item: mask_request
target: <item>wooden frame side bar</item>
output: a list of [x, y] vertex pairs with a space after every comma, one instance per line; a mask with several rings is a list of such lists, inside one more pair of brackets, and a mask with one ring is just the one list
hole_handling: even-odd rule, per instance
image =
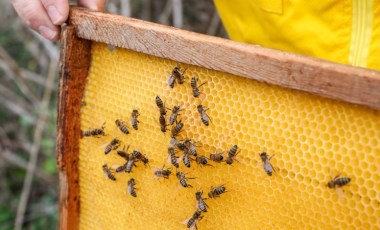
[[79, 197], [79, 171], [78, 167], [79, 155], [79, 141], [81, 136], [80, 123], [80, 113], [81, 103], [89, 69], [90, 63], [91, 41], [78, 38], [74, 27], [70, 26], [63, 29], [62, 36], [62, 40], [60, 67], [59, 96], [57, 128], [57, 142], [56, 149], [60, 183], [59, 214], [59, 229], [79, 229], [80, 200]]
[[366, 69], [353, 67], [322, 60], [260, 47], [182, 30], [166, 26], [135, 19], [87, 10], [82, 8], [72, 7], [69, 22], [76, 28], [78, 37], [108, 44], [163, 58], [233, 74], [276, 85], [308, 92], [322, 96], [371, 107], [380, 110], [380, 72]]

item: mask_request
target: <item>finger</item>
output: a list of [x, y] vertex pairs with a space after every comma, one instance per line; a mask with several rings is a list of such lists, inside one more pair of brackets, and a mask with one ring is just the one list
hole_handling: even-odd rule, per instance
[[69, 14], [69, 4], [68, 0], [43, 0], [41, 1], [48, 15], [52, 22], [56, 25], [60, 25], [64, 23], [67, 19]]
[[78, 0], [78, 3], [79, 5], [89, 9], [100, 11], [103, 11], [104, 9], [106, 0]]
[[57, 40], [59, 37], [60, 27], [56, 26], [51, 22], [49, 17], [42, 4], [39, 0], [13, 0], [12, 3], [14, 7], [18, 14], [21, 18], [28, 26], [34, 30], [38, 31], [41, 35], [50, 40], [53, 41]]

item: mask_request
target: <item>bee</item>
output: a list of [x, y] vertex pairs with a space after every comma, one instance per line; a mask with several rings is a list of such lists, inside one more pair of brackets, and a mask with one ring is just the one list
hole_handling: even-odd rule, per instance
[[125, 172], [127, 165], [129, 161], [129, 160], [124, 164], [116, 167], [115, 171], [118, 173]]
[[185, 173], [181, 172], [177, 172], [176, 175], [176, 176], [178, 179], [181, 185], [186, 188], [188, 187], [192, 187], [191, 185], [187, 183], [187, 180], [190, 179], [196, 179], [194, 178], [187, 178]]
[[160, 110], [160, 115], [166, 115], [166, 109], [165, 104], [157, 94], [155, 101], [156, 99], [156, 104], [157, 106]]
[[173, 148], [178, 147], [176, 146], [182, 143], [182, 142], [174, 138], [171, 138], [170, 141], [169, 145], [171, 145], [169, 146]]
[[184, 75], [187, 69], [187, 67], [181, 74], [181, 70], [179, 65], [177, 65], [172, 71], [172, 72], [167, 81], [167, 82], [171, 88], [173, 88], [176, 81], [180, 84], [183, 84], [185, 82], [185, 78]]
[[129, 131], [127, 127], [122, 120], [118, 119], [116, 120], [115, 121], [116, 126], [124, 133], [127, 134], [129, 134]]
[[123, 149], [124, 150], [119, 150], [118, 149], [117, 154], [122, 157], [127, 161], [129, 160], [130, 156], [129, 152], [128, 154], [127, 152], [129, 148], [129, 145], [126, 151], [125, 150], [125, 145]]
[[222, 153], [218, 153], [216, 152], [214, 153], [210, 153], [210, 160], [211, 160], [218, 163], [222, 162], [224, 158]]
[[135, 163], [136, 159], [134, 155], [132, 153], [129, 159], [125, 165], [125, 172], [127, 173], [131, 173], [133, 166], [135, 166]]
[[196, 223], [202, 219], [204, 217], [202, 216], [201, 215], [201, 211], [197, 210], [196, 210], [192, 216], [192, 217], [189, 218], [182, 223], [186, 224], [186, 227], [192, 230], [194, 230], [195, 227], [197, 229]]
[[240, 151], [238, 151], [238, 146], [236, 145], [234, 145], [229, 151], [227, 156], [226, 163], [231, 165], [235, 159], [235, 158]]
[[351, 178], [347, 177], [339, 177], [339, 176], [338, 174], [335, 178], [328, 182], [327, 186], [330, 188], [336, 188], [341, 187], [348, 184], [351, 180]]
[[189, 168], [191, 167], [191, 160], [192, 160], [189, 155], [189, 151], [185, 151], [182, 159], [185, 166]]
[[104, 125], [106, 124], [104, 122], [100, 128], [90, 129], [86, 130], [82, 132], [82, 135], [88, 137], [92, 136], [97, 137], [106, 135], [105, 134], [104, 129], [105, 129]]
[[164, 179], [168, 179], [171, 173], [171, 171], [168, 167], [168, 169], [164, 169], [164, 165], [161, 169], [158, 169], [154, 171], [154, 175], [158, 178], [163, 177]]
[[218, 197], [222, 194], [226, 192], [226, 187], [225, 189], [224, 185], [220, 185], [222, 186], [212, 187], [211, 188], [211, 189], [209, 193], [208, 192], [208, 197], [210, 198], [214, 198]]
[[134, 150], [132, 154], [134, 158], [139, 160], [143, 162], [144, 164], [145, 165], [149, 163], [149, 159], [144, 156], [141, 152]]
[[198, 163], [200, 165], [204, 166], [208, 165], [210, 166], [212, 165], [208, 164], [208, 158], [204, 156], [200, 155], [197, 155], [196, 158], [196, 163]]
[[210, 118], [206, 113], [206, 111], [209, 109], [203, 106], [204, 105], [199, 104], [197, 107], [198, 113], [199, 111], [201, 121], [207, 126], [209, 125]]
[[116, 179], [114, 175], [112, 174], [111, 169], [106, 165], [108, 164], [104, 164], [102, 167], [104, 173], [106, 177], [110, 179], [115, 181]]
[[273, 155], [270, 157], [268, 156], [266, 152], [262, 152], [260, 155], [261, 159], [263, 163], [263, 165], [264, 171], [268, 174], [266, 175], [272, 176], [273, 171], [275, 171], [273, 167], [270, 162], [271, 158], [275, 155]]
[[173, 125], [177, 120], [178, 115], [180, 115], [179, 112], [181, 111], [180, 106], [179, 104], [178, 106], [174, 106], [172, 110], [172, 112], [169, 118], [169, 121], [170, 125]]
[[197, 206], [201, 211], [206, 212], [207, 212], [207, 208], [208, 206], [205, 202], [204, 200], [208, 198], [203, 198], [202, 196], [203, 192], [201, 189], [199, 192], [198, 190], [195, 194], [197, 202]]
[[195, 143], [191, 142], [192, 141], [188, 139], [184, 141], [184, 144], [188, 150], [189, 153], [194, 156], [197, 156], [197, 151], [196, 147], [197, 147]]
[[180, 120], [176, 125], [177, 126], [173, 126], [173, 128], [171, 130], [171, 136], [172, 138], [176, 138], [181, 131], [184, 125]]
[[188, 149], [185, 143], [178, 140], [174, 138], [171, 138], [170, 143], [170, 147], [174, 148], [175, 147], [181, 150], [182, 151], [184, 151]]
[[120, 144], [120, 140], [116, 138], [114, 138], [106, 147], [104, 152], [106, 155], [113, 150], [117, 149], [118, 148]]
[[168, 150], [168, 155], [169, 155], [168, 157], [171, 164], [177, 168], [179, 167], [178, 158], [175, 154], [174, 148], [173, 147], [169, 147]]
[[193, 77], [191, 80], [191, 86], [193, 94], [193, 96], [197, 98], [198, 97], [199, 97], [201, 93], [199, 89], [202, 86], [208, 82], [205, 82], [201, 84], [198, 86], [197, 87], [198, 78]]
[[128, 182], [127, 192], [132, 196], [135, 197], [137, 197], [136, 190], [134, 187], [136, 184], [136, 183], [134, 178], [131, 178]]
[[141, 114], [137, 111], [139, 110], [134, 109], [131, 114], [131, 123], [132, 127], [136, 130], [138, 130], [138, 125], [139, 121], [138, 120], [138, 116]]
[[167, 129], [166, 127], [168, 126], [166, 123], [166, 121], [165, 116], [161, 114], [159, 119], [161, 132], [164, 132], [165, 133]]
[[172, 88], [174, 88], [175, 81], [176, 79], [175, 80], [175, 75], [173, 74], [171, 74], [168, 79], [167, 81], [168, 85]]

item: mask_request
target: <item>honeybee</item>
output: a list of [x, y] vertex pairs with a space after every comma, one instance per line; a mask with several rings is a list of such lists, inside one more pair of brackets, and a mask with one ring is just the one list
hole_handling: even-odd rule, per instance
[[181, 150], [182, 151], [188, 150], [187, 149], [187, 147], [184, 142], [178, 140], [174, 138], [171, 138], [170, 143], [170, 147], [175, 148], [175, 147]]
[[235, 145], [229, 150], [226, 161], [227, 164], [232, 164], [234, 162], [235, 158], [240, 151], [238, 151], [238, 147], [239, 146]]
[[183, 84], [185, 82], [185, 78], [184, 75], [187, 69], [187, 67], [181, 74], [181, 70], [179, 65], [177, 65], [172, 71], [172, 72], [167, 81], [170, 87], [173, 88], [176, 81], [180, 84]]
[[183, 110], [180, 109], [180, 105], [176, 106], [174, 106], [172, 110], [172, 112], [169, 118], [169, 121], [170, 125], [173, 125], [177, 120], [178, 115], [180, 115], [179, 112]]
[[202, 216], [201, 215], [201, 211], [197, 210], [196, 210], [192, 216], [184, 221], [184, 222], [181, 223], [186, 224], [186, 227], [192, 230], [194, 230], [195, 227], [197, 230], [197, 225], [196, 225], [198, 221], [199, 221], [204, 217]]
[[154, 171], [154, 175], [158, 178], [163, 177], [164, 179], [168, 179], [171, 173], [171, 170], [169, 168], [165, 169], [164, 170], [164, 165], [161, 169], [157, 169]]
[[130, 154], [127, 152], [129, 148], [129, 147], [128, 145], [126, 152], [125, 149], [125, 145], [123, 149], [124, 150], [119, 150], [118, 149], [117, 154], [122, 157], [127, 161], [129, 160]]
[[209, 193], [208, 192], [208, 197], [210, 198], [214, 198], [218, 197], [222, 194], [226, 192], [226, 187], [225, 189], [224, 185], [220, 185], [222, 186], [212, 187], [211, 188], [211, 189]]
[[205, 202], [204, 200], [208, 198], [203, 198], [202, 196], [203, 192], [204, 191], [200, 190], [195, 193], [195, 194], [197, 202], [197, 206], [201, 211], [206, 212], [207, 212], [207, 208], [208, 206]]
[[187, 148], [189, 153], [194, 156], [197, 156], [197, 151], [196, 147], [197, 147], [195, 143], [193, 143], [190, 139], [186, 139], [184, 142], [185, 147]]
[[126, 134], [129, 134], [129, 131], [127, 127], [122, 120], [118, 119], [116, 120], [115, 121], [116, 126], [121, 130], [119, 131], [121, 131]]
[[169, 144], [169, 146], [173, 148], [178, 147], [176, 146], [182, 143], [182, 142], [174, 138], [171, 138]]
[[204, 107], [203, 105], [199, 104], [197, 107], [198, 113], [199, 111], [201, 121], [207, 126], [209, 125], [210, 118], [206, 113], [206, 112], [209, 108]]
[[338, 177], [341, 175], [336, 175], [338, 176], [335, 176], [332, 180], [328, 182], [327, 186], [330, 188], [338, 188], [348, 184], [351, 180], [351, 178], [347, 177]]
[[105, 128], [105, 124], [104, 122], [100, 128], [90, 129], [86, 130], [82, 132], [82, 135], [88, 137], [92, 136], [97, 137], [106, 135], [105, 134], [104, 130]]
[[196, 179], [194, 178], [187, 178], [185, 173], [179, 171], [176, 173], [176, 177], [178, 178], [181, 185], [186, 188], [188, 187], [192, 187], [191, 185], [187, 183], [187, 180], [190, 179]]
[[183, 157], [182, 159], [185, 166], [189, 168], [191, 167], [191, 160], [192, 160], [189, 155], [189, 151], [187, 149], [184, 153]]
[[134, 155], [132, 153], [129, 159], [125, 165], [125, 172], [127, 173], [131, 173], [133, 166], [135, 166], [135, 163], [136, 159]]
[[214, 153], [210, 153], [210, 160], [211, 160], [218, 163], [222, 162], [224, 158], [222, 153], [218, 153], [216, 152]]
[[176, 167], [177, 168], [179, 167], [178, 158], [175, 154], [174, 148], [173, 147], [169, 147], [168, 150], [168, 159], [172, 165]]
[[145, 165], [149, 163], [149, 159], [144, 155], [140, 152], [136, 150], [134, 150], [132, 154], [134, 157], [134, 158], [139, 160], [143, 162], [144, 164]]
[[208, 158], [204, 156], [200, 155], [197, 155], [196, 158], [196, 163], [198, 163], [200, 165], [204, 166], [208, 165], [211, 166], [213, 165], [208, 164]]
[[116, 138], [114, 138], [106, 147], [104, 151], [104, 152], [106, 155], [113, 150], [117, 149], [118, 148], [120, 144], [120, 140]]
[[134, 178], [131, 178], [128, 182], [127, 192], [132, 196], [135, 197], [137, 197], [136, 190], [134, 187], [136, 184], [136, 183]]
[[131, 123], [132, 127], [136, 130], [138, 130], [138, 125], [139, 121], [138, 120], [138, 116], [141, 114], [137, 111], [139, 110], [134, 109], [131, 114]]
[[175, 81], [176, 79], [175, 80], [175, 75], [173, 74], [171, 74], [168, 79], [167, 81], [168, 85], [172, 88], [174, 88]]
[[198, 78], [193, 77], [191, 80], [191, 84], [193, 95], [193, 96], [197, 98], [198, 97], [199, 97], [201, 93], [199, 89], [202, 86], [208, 82], [205, 82], [201, 84], [198, 86], [197, 87]]
[[167, 129], [166, 127], [169, 125], [166, 124], [166, 120], [164, 115], [162, 114], [161, 114], [159, 119], [161, 132], [165, 132], [164, 133], [168, 130]]
[[156, 99], [156, 104], [157, 106], [160, 110], [160, 115], [166, 115], [166, 109], [165, 104], [157, 94], [155, 101]]
[[171, 136], [172, 138], [176, 138], [176, 137], [181, 131], [184, 125], [180, 120], [171, 130]]
[[273, 155], [270, 157], [268, 156], [266, 152], [262, 152], [260, 155], [261, 159], [263, 163], [263, 165], [264, 171], [268, 174], [266, 175], [272, 176], [273, 172], [274, 171], [275, 171], [273, 166], [272, 166], [270, 162], [271, 158], [275, 155]]
[[112, 174], [111, 169], [106, 165], [108, 164], [104, 164], [102, 167], [104, 173], [106, 177], [110, 179], [115, 181], [116, 179], [114, 175]]
[[115, 171], [118, 173], [125, 172], [127, 165], [129, 161], [130, 160], [126, 161], [126, 163], [122, 165], [116, 167]]

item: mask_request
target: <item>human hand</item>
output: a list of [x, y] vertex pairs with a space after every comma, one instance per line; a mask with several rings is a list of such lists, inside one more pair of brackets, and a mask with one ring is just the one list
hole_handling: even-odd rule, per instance
[[[38, 32], [43, 36], [51, 41], [55, 41], [59, 39], [60, 35], [60, 26], [67, 20], [69, 13], [69, 0], [12, 0], [12, 4], [16, 11], [20, 17], [29, 27]], [[105, 1], [107, 0], [78, 0], [78, 5], [90, 9], [101, 11], [104, 9]]]

